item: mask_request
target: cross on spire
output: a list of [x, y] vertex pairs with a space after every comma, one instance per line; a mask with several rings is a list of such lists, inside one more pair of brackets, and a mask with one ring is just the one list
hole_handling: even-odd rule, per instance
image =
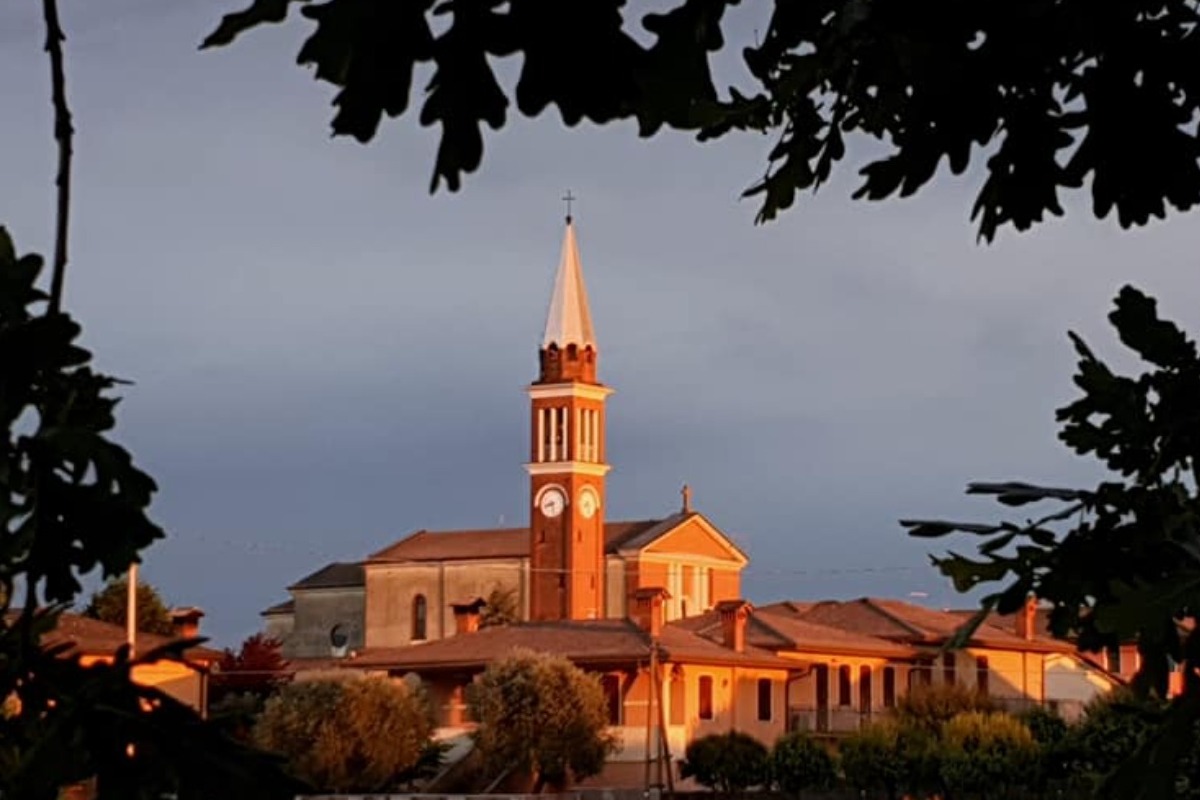
[[577, 198], [573, 195], [569, 189], [568, 189], [565, 195], [562, 199], [566, 204], [567, 213], [566, 216], [566, 220], [569, 224], [572, 220], [572, 204]]

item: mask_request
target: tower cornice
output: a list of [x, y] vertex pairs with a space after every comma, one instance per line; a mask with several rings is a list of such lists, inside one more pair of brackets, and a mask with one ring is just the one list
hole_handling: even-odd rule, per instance
[[602, 401], [615, 392], [612, 388], [605, 385], [574, 381], [566, 382], [545, 384], [541, 383], [535, 383], [528, 386], [525, 391], [531, 399], [544, 399], [574, 397], [591, 400]]
[[555, 475], [574, 474], [593, 477], [604, 477], [612, 468], [610, 464], [579, 461], [554, 461], [552, 462], [531, 462], [523, 465], [530, 476]]

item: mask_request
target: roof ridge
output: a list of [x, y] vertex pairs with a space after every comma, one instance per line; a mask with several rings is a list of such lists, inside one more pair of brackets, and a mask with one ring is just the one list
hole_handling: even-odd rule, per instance
[[879, 615], [916, 635], [924, 637], [929, 635], [929, 632], [916, 627], [883, 608], [876, 603], [877, 598], [863, 597], [852, 602], [860, 603], [866, 606]]

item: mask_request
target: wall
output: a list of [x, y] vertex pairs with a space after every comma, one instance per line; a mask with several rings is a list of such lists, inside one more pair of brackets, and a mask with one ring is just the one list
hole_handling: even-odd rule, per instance
[[497, 587], [515, 588], [524, 618], [528, 617], [528, 559], [498, 559], [485, 561], [412, 563], [408, 564], [367, 564], [366, 569], [365, 641], [367, 647], [398, 647], [413, 643], [413, 602], [418, 593], [425, 596], [427, 604], [426, 641], [454, 634], [453, 604], [477, 597], [485, 597]]
[[365, 639], [364, 629], [365, 625], [364, 592], [362, 586], [324, 589], [306, 589], [293, 591], [295, 607], [291, 631], [283, 638], [282, 654], [286, 658], [322, 658], [331, 656], [330, 632], [335, 625], [340, 625], [339, 631], [347, 636], [347, 647], [352, 650], [362, 649]]
[[[134, 682], [143, 686], [156, 688], [197, 710], [203, 715], [207, 716], [207, 697], [208, 677], [206, 673], [189, 665], [175, 661], [165, 660], [135, 666], [132, 672], [132, 678]], [[84, 667], [99, 663], [111, 663], [112, 656], [84, 656], [79, 660]]]
[[281, 613], [277, 614], [272, 614], [264, 617], [264, 633], [269, 637], [277, 639], [284, 642], [288, 639], [294, 627], [294, 613]]

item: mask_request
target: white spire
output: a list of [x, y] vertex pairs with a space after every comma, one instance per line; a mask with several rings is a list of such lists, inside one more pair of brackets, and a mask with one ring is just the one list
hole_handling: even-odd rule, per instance
[[553, 344], [564, 350], [571, 343], [582, 349], [589, 346], [597, 350], [572, 218], [568, 216], [561, 255], [542, 344], [543, 350]]

